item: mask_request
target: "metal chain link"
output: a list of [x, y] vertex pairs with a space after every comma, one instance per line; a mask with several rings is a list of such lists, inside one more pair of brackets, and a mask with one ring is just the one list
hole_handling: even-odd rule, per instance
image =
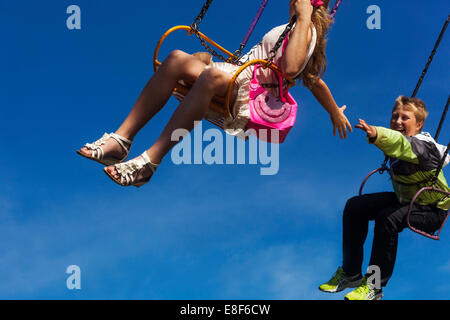
[[294, 25], [296, 20], [296, 16], [293, 16], [283, 32], [280, 36], [273, 48], [271, 49], [267, 58], [268, 63], [272, 63], [276, 55], [279, 48], [280, 48], [288, 34], [292, 29]]
[[[230, 58], [227, 58], [213, 49], [202, 37], [199, 32], [199, 25], [202, 21], [213, 0], [207, 0], [205, 4], [203, 6], [200, 12], [193, 22], [190, 27], [191, 27], [192, 33], [196, 35], [196, 36], [200, 41], [204, 48], [214, 57], [222, 61], [226, 62], [230, 62]], [[235, 57], [234, 55], [233, 58]]]
[[433, 182], [435, 182], [438, 180], [440, 172], [441, 172], [443, 168], [448, 154], [449, 154], [450, 148], [450, 142], [449, 142], [442, 158], [439, 163], [435, 174], [433, 178]]
[[450, 14], [449, 14], [443, 27], [436, 42], [431, 54], [429, 57], [426, 65], [412, 94], [412, 97], [416, 97], [417, 94], [419, 89], [420, 88], [425, 77], [431, 64], [439, 46], [442, 39], [446, 31], [448, 25], [450, 21]]
[[[203, 47], [214, 57], [222, 61], [232, 63], [241, 67], [244, 63], [240, 61], [242, 53], [242, 46], [234, 53], [232, 57], [228, 58], [214, 50], [202, 37], [199, 33], [199, 25], [202, 21], [213, 0], [207, 0], [201, 10], [199, 14], [191, 25], [192, 32], [200, 41]], [[294, 25], [296, 20], [296, 16], [293, 16], [283, 32], [277, 41], [274, 46], [270, 51], [268, 57], [266, 58], [267, 62], [266, 66], [270, 65], [275, 57], [279, 49], [282, 45], [284, 40], [292, 29]]]
[[382, 174], [386, 171], [389, 171], [389, 168], [387, 164], [388, 164], [389, 158], [390, 157], [386, 156], [380, 168], [380, 169], [379, 173]]
[[450, 96], [449, 94], [446, 105], [442, 114], [441, 119], [438, 126], [434, 139], [437, 141], [439, 137], [440, 133], [441, 130], [447, 114], [450, 103]]
[[191, 25], [191, 27], [194, 31], [197, 30], [198, 32], [198, 26], [201, 22], [213, 0], [207, 0], [205, 4], [203, 6], [200, 12]]
[[194, 33], [200, 41], [204, 48], [214, 57], [222, 61], [226, 62], [230, 62], [232, 61], [231, 59], [233, 58], [228, 58], [214, 50], [200, 35], [198, 29], [197, 30], [193, 30]]
[[237, 65], [242, 66], [243, 64], [240, 60], [242, 57], [242, 51], [245, 47], [245, 45], [241, 45], [238, 50], [237, 50], [233, 53], [233, 57], [231, 58], [232, 63], [236, 64]]

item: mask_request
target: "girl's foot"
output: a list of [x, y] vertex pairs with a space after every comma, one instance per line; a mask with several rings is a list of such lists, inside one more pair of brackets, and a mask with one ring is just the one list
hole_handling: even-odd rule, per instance
[[106, 132], [102, 138], [92, 143], [87, 143], [84, 147], [76, 152], [82, 156], [100, 163], [106, 165], [111, 165], [125, 161], [129, 153], [131, 147], [132, 141], [119, 135], [115, 133], [106, 134]]
[[158, 166], [158, 165], [151, 162], [149, 157], [146, 152], [136, 158], [128, 161], [103, 168], [105, 172], [113, 181], [122, 186], [134, 186], [139, 187], [149, 182], [151, 177], [152, 177]]

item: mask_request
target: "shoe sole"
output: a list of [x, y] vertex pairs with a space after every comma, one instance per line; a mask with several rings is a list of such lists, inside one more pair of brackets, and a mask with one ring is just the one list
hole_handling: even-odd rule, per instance
[[120, 186], [124, 187], [133, 186], [137, 188], [139, 188], [145, 184], [149, 182], [151, 177], [139, 183], [135, 184], [125, 185], [116, 180], [110, 173], [105, 166], [104, 171], [109, 178], [113, 181]]
[[[383, 297], [383, 293], [376, 295], [372, 301], [378, 301], [382, 299]], [[356, 300], [351, 300], [346, 297], [344, 297], [344, 300], [350, 301], [354, 301]]]
[[[111, 166], [122, 162], [125, 160], [99, 160], [95, 158], [91, 157], [88, 156], [82, 153], [81, 151], [77, 150], [76, 153], [87, 159], [91, 160], [106, 166]], [[124, 185], [117, 181], [109, 172], [105, 166], [104, 171], [110, 179], [120, 186], [125, 187], [129, 185]], [[147, 182], [142, 182], [133, 186], [137, 187], [137, 189], [149, 181], [145, 181]]]

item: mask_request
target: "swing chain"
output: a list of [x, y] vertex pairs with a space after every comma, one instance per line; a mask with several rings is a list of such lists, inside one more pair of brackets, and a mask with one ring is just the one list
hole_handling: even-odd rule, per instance
[[214, 57], [222, 61], [226, 62], [230, 62], [230, 59], [232, 58], [228, 58], [224, 56], [216, 51], [210, 46], [208, 44], [200, 35], [198, 29], [192, 29], [193, 32], [197, 37], [200, 41], [204, 48]]
[[296, 20], [296, 16], [293, 16], [283, 32], [277, 41], [272, 49], [271, 49], [267, 58], [267, 65], [270, 65], [275, 57], [279, 48], [280, 48], [288, 34], [292, 29], [294, 25]]
[[449, 94], [446, 105], [442, 114], [441, 119], [438, 126], [434, 139], [437, 140], [438, 140], [439, 135], [446, 117], [450, 103], [450, 96]]
[[382, 164], [379, 170], [379, 173], [382, 174], [386, 171], [390, 170], [389, 169], [387, 165], [387, 164], [389, 160], [389, 158], [390, 157], [386, 156], [383, 163]]
[[449, 142], [442, 158], [439, 163], [435, 174], [432, 179], [433, 183], [434, 184], [438, 179], [439, 175], [443, 168], [448, 154], [449, 154], [450, 148], [450, 142]]
[[[283, 42], [288, 34], [292, 29], [296, 21], [296, 16], [294, 15], [288, 24], [280, 37], [276, 43], [274, 47], [269, 53], [269, 55], [267, 59], [267, 65], [270, 65], [275, 57], [278, 50], [281, 46]], [[342, 0], [337, 0], [330, 14], [330, 18], [334, 19], [335, 16], [342, 2]]]
[[[222, 61], [231, 63], [240, 66], [242, 66], [244, 63], [240, 61], [242, 55], [242, 51], [245, 46], [241, 44], [240, 48], [233, 53], [232, 57], [227, 58], [222, 55], [209, 46], [205, 40], [200, 36], [198, 26], [202, 21], [213, 0], [207, 0], [201, 10], [199, 14], [195, 19], [191, 26], [191, 32], [197, 36], [201, 43], [212, 56]], [[277, 52], [292, 29], [296, 21], [296, 16], [294, 15], [277, 41], [274, 46], [270, 51], [268, 56], [266, 59], [266, 64], [262, 67], [266, 68], [272, 64]], [[332, 12], [332, 16], [333, 18], [342, 1], [343, 0], [338, 0], [335, 5]]]
[[203, 6], [200, 12], [191, 25], [191, 27], [194, 32], [198, 32], [198, 26], [202, 21], [213, 0], [207, 0], [205, 4]]
[[203, 47], [214, 57], [222, 61], [227, 62], [233, 61], [237, 60], [236, 52], [231, 58], [227, 58], [216, 51], [203, 39], [199, 33], [199, 25], [202, 21], [211, 4], [213, 0], [207, 0], [205, 4], [203, 6], [200, 12], [191, 25], [191, 33], [196, 35], [196, 36], [200, 41]]
[[430, 56], [429, 57], [425, 67], [412, 94], [412, 97], [416, 97], [417, 94], [419, 90], [431, 64], [433, 60], [438, 48], [445, 33], [448, 25], [450, 21], [450, 15], [448, 15], [448, 16], [441, 31], [433, 49]]
[[[201, 22], [213, 0], [207, 0], [201, 10], [199, 14], [191, 25], [191, 29], [193, 34], [195, 34], [207, 51], [214, 57], [222, 61], [232, 63], [241, 67], [243, 64], [240, 60], [242, 54], [243, 46], [241, 45], [239, 49], [235, 51], [232, 57], [227, 58], [217, 52], [207, 44], [207, 43], [200, 35], [198, 26]], [[296, 16], [293, 16], [290, 21], [270, 52], [266, 60], [268, 62], [262, 67], [267, 67], [272, 64], [275, 57], [279, 48], [280, 48], [288, 34], [292, 29], [294, 25], [296, 20]]]
[[243, 65], [243, 63], [239, 61], [241, 59], [242, 55], [242, 50], [244, 49], [245, 45], [241, 45], [238, 50], [236, 50], [231, 58], [231, 62], [234, 64], [241, 66]]

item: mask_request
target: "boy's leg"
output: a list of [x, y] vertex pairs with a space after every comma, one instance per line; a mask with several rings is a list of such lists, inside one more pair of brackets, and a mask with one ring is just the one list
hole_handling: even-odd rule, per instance
[[[424, 206], [415, 204], [411, 212], [410, 218], [410, 222], [411, 226], [417, 229], [424, 231], [428, 233], [433, 233], [437, 231], [442, 225], [447, 215], [447, 211], [438, 208], [433, 205]], [[406, 220], [406, 215], [405, 218], [405, 228], [407, 227]]]
[[393, 192], [383, 192], [353, 197], [347, 201], [344, 211], [343, 216], [343, 269], [346, 275], [351, 276], [357, 275], [361, 273], [361, 268], [363, 260], [363, 251], [364, 243], [367, 237], [369, 221], [376, 218], [380, 211], [388, 207], [398, 204], [398, 200]]
[[354, 197], [348, 200], [344, 209], [343, 218], [343, 263], [329, 281], [319, 286], [319, 290], [327, 292], [339, 292], [347, 288], [353, 288], [361, 284], [364, 279], [361, 273], [361, 267], [363, 260], [363, 248], [365, 240], [367, 236], [369, 221], [374, 219], [381, 210], [387, 206], [391, 206], [398, 203], [395, 193], [389, 192], [384, 193], [366, 194], [366, 195]]
[[[375, 229], [370, 265], [374, 265], [379, 267], [381, 272], [381, 286], [386, 286], [393, 272], [395, 263], [398, 243], [398, 235], [407, 225], [406, 221], [409, 205], [403, 205], [383, 210], [375, 220]], [[434, 206], [425, 206], [414, 204], [412, 210], [410, 218], [410, 223], [418, 229], [431, 233], [438, 229], [441, 225], [445, 217], [444, 211], [438, 209]]]

